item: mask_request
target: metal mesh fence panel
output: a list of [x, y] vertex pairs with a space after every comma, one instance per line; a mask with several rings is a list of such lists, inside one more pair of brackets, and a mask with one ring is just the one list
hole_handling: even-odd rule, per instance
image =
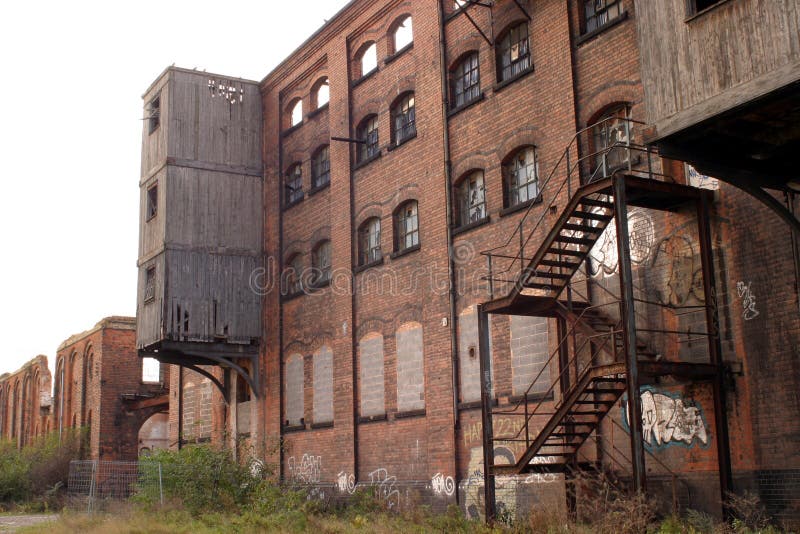
[[68, 494], [71, 504], [76, 507], [85, 504], [87, 510], [92, 511], [101, 503], [109, 501], [127, 499], [138, 493], [146, 493], [151, 497], [163, 502], [162, 475], [160, 463], [151, 461], [104, 461], [90, 460], [86, 461], [76, 460], [70, 463], [68, 482]]

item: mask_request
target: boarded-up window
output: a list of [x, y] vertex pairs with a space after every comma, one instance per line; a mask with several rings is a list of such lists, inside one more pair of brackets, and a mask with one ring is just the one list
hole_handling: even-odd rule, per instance
[[333, 355], [331, 349], [324, 345], [314, 356], [313, 361], [313, 423], [324, 423], [333, 421]]
[[150, 267], [146, 269], [145, 276], [145, 283], [144, 300], [146, 303], [155, 300], [155, 267]]
[[385, 414], [384, 392], [384, 352], [383, 335], [375, 333], [371, 333], [363, 337], [359, 342], [361, 415], [366, 417]]
[[302, 355], [298, 354], [293, 354], [287, 360], [285, 366], [285, 421], [288, 426], [300, 425], [303, 421], [304, 415], [304, 360]]
[[397, 361], [397, 408], [399, 412], [418, 410], [425, 408], [424, 391], [424, 380], [423, 337], [422, 325], [416, 323], [409, 323], [401, 326], [396, 333]]
[[549, 357], [547, 323], [547, 318], [522, 316], [510, 316], [512, 376], [512, 391], [514, 395], [522, 395], [530, 388], [529, 394], [541, 394], [547, 392], [550, 386], [550, 379], [549, 368], [544, 367]]
[[[461, 386], [461, 402], [471, 402], [480, 400], [481, 392], [479, 347], [478, 330], [478, 317], [477, 310], [471, 306], [459, 315], [459, 359]], [[490, 337], [489, 344], [491, 353], [492, 342]]]

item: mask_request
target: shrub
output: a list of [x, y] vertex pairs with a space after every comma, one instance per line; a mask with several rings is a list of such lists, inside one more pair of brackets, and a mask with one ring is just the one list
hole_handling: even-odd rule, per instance
[[[186, 446], [178, 451], [160, 450], [153, 453], [149, 461], [161, 463], [163, 489], [165, 499], [183, 504], [190, 513], [195, 514], [202, 512], [227, 511], [238, 508], [249, 501], [250, 495], [260, 482], [259, 478], [252, 473], [250, 468], [235, 461], [229, 451], [205, 445]], [[141, 502], [155, 504], [159, 502], [158, 488], [143, 488], [138, 497]]]

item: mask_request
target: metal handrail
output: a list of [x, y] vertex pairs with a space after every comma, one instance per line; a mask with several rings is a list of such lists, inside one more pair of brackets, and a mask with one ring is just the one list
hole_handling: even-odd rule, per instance
[[[571, 182], [573, 170], [580, 169], [582, 164], [588, 160], [595, 160], [598, 156], [602, 156], [602, 165], [597, 165], [585, 182], [590, 183], [596, 180], [600, 171], [603, 178], [609, 176], [606, 156], [615, 149], [624, 148], [627, 152], [627, 172], [646, 173], [632, 168], [631, 152], [645, 152], [647, 156], [647, 166], [646, 177], [651, 178], [657, 176], [674, 181], [669, 175], [653, 172], [652, 155], [658, 153], [649, 146], [631, 143], [632, 124], [644, 125], [645, 123], [627, 118], [609, 117], [601, 121], [578, 131], [571, 139], [561, 156], [539, 189], [538, 197], [540, 198], [563, 162], [566, 161], [566, 176], [552, 197], [556, 199], [566, 185], [571, 198]], [[520, 263], [520, 279], [524, 274], [524, 250], [548, 213], [544, 209], [526, 238], [523, 237], [524, 226], [536, 202], [531, 204], [527, 209], [514, 230], [503, 244], [483, 251], [479, 254], [487, 257], [488, 269], [489, 274], [481, 279], [489, 281], [490, 298], [494, 298], [493, 280], [511, 283], [514, 281], [495, 278], [495, 276], [512, 271], [518, 258]], [[570, 162], [569, 154], [574, 143], [585, 133], [607, 122], [625, 123], [626, 135], [625, 143], [616, 142], [601, 150], [592, 152], [577, 159], [574, 163]], [[519, 253], [514, 256], [492, 253], [495, 251], [507, 248], [518, 233], [519, 235]], [[505, 269], [495, 272], [493, 265], [493, 258], [500, 258], [512, 260]], [[611, 171], [612, 176], [623, 169], [622, 168]], [[522, 283], [518, 277], [517, 284]]]

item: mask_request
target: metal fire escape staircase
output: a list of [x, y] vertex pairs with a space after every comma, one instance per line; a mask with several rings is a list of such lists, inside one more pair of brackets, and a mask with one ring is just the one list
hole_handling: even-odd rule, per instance
[[[657, 361], [656, 355], [636, 335], [629, 257], [619, 256], [620, 295], [609, 299], [610, 291], [592, 283], [606, 293], [598, 304], [580, 292], [574, 279], [586, 262], [590, 252], [610, 223], [624, 228], [627, 247], [627, 205], [667, 211], [691, 201], [705, 207], [708, 192], [676, 183], [673, 179], [654, 170], [659, 158], [652, 148], [631, 143], [633, 128], [641, 124], [628, 119], [607, 119], [617, 129], [611, 144], [580, 158], [574, 157], [583, 135], [589, 137], [598, 124], [578, 132], [540, 189], [540, 199], [545, 198], [538, 221], [533, 221], [531, 205], [507, 243], [487, 252], [489, 301], [481, 305], [481, 314], [524, 315], [555, 318], [559, 323], [558, 345], [520, 400], [494, 409], [489, 377], [482, 389], [485, 452], [499, 443], [525, 445], [515, 464], [495, 465], [492, 453], [485, 456], [487, 474], [492, 477], [492, 495], [486, 494], [487, 504], [493, 497], [493, 475], [566, 472], [575, 467], [590, 468], [594, 462], [579, 462], [579, 451], [626, 391], [636, 400], [632, 415], [639, 418], [638, 389], [642, 376], [672, 375], [683, 378], [711, 380], [719, 376], [719, 359], [712, 349], [711, 365]], [[513, 435], [493, 436], [490, 417], [498, 415], [523, 420]], [[481, 317], [481, 376], [491, 376], [486, 337], [489, 320]], [[546, 391], [541, 391], [541, 377], [557, 360], [559, 372]], [[643, 451], [639, 429], [640, 466], [634, 468], [634, 477], [644, 480]], [[704, 281], [707, 296], [714, 277], [708, 270], [709, 258], [704, 258]], [[567, 202], [556, 219], [552, 220], [557, 202]], [[701, 230], [701, 240], [710, 250], [710, 237]], [[708, 226], [700, 208], [698, 226]], [[566, 169], [566, 177], [559, 181], [553, 177]], [[716, 321], [716, 309], [706, 319]], [[537, 243], [543, 233], [548, 223], [551, 227]], [[526, 248], [535, 250], [532, 255], [526, 254]]]

